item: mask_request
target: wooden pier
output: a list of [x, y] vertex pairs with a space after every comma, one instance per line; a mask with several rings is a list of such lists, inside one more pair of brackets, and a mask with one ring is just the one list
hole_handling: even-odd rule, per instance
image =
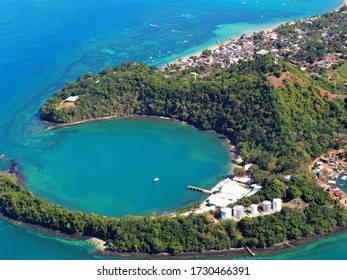
[[204, 189], [192, 186], [188, 186], [187, 189], [195, 191], [197, 191], [210, 195], [213, 193], [209, 190]]
[[244, 247], [249, 254], [253, 257], [255, 257], [255, 253], [251, 251], [251, 250], [248, 246], [244, 246]]

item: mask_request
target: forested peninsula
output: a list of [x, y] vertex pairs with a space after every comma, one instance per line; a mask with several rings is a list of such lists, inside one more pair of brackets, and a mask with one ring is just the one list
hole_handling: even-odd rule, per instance
[[[334, 91], [336, 98], [329, 98], [329, 88], [333, 88], [332, 82], [322, 78], [313, 78], [288, 61], [272, 54], [267, 54], [223, 68], [198, 66], [182, 69], [174, 69], [169, 66], [163, 70], [137, 63], [128, 63], [112, 68], [107, 68], [98, 74], [86, 74], [73, 83], [68, 83], [42, 106], [40, 110], [42, 119], [54, 124], [68, 124], [108, 117], [125, 117], [139, 115], [167, 117], [184, 121], [202, 130], [213, 130], [226, 136], [238, 149], [247, 162], [254, 163], [248, 171], [254, 182], [264, 187], [254, 196], [238, 202], [245, 205], [266, 199], [281, 198], [285, 202], [295, 201], [301, 207], [284, 207], [280, 213], [252, 218], [247, 217], [238, 222], [231, 220], [212, 222], [219, 215], [218, 210], [207, 214], [171, 217], [161, 216], [122, 218], [105, 217], [97, 214], [88, 214], [61, 208], [36, 197], [29, 191], [18, 184], [7, 174], [0, 174], [0, 209], [4, 216], [73, 235], [96, 237], [106, 241], [109, 250], [116, 252], [162, 253], [197, 252], [245, 247], [267, 248], [287, 240], [331, 232], [337, 226], [341, 227], [347, 225], [347, 214], [344, 208], [318, 185], [313, 175], [308, 170], [308, 164], [316, 157], [331, 149], [343, 148], [346, 144], [347, 122], [347, 100], [343, 95], [340, 88]], [[64, 102], [67, 98], [79, 96], [72, 102]], [[288, 182], [283, 178], [286, 174], [292, 175]]]

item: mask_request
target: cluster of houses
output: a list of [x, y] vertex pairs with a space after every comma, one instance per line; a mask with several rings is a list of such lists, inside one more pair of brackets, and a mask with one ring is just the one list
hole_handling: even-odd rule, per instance
[[[179, 69], [186, 69], [191, 67], [215, 65], [222, 69], [227, 68], [241, 60], [252, 60], [257, 56], [262, 56], [271, 53], [276, 57], [287, 58], [295, 57], [295, 55], [302, 50], [303, 43], [310, 38], [310, 34], [309, 25], [313, 23], [305, 19], [304, 23], [297, 26], [302, 29], [296, 28], [294, 33], [283, 35], [278, 33], [275, 29], [264, 32], [259, 36], [260, 32], [247, 36], [243, 36], [238, 39], [234, 39], [219, 45], [219, 48], [211, 50], [208, 56], [205, 52], [198, 57], [192, 57], [179, 63]], [[329, 69], [335, 64], [343, 63], [342, 53], [328, 53], [325, 58], [311, 63], [304, 61], [290, 60], [292, 64], [298, 66], [301, 70], [313, 75], [320, 75], [317, 73], [309, 73], [308, 68], [316, 67]], [[321, 39], [317, 41], [328, 43], [337, 36], [329, 30], [330, 26], [318, 32], [321, 32]], [[345, 41], [344, 48], [346, 54], [347, 46]], [[199, 75], [193, 72], [191, 74], [199, 77]], [[293, 25], [294, 23], [289, 23]]]
[[326, 190], [332, 192], [332, 194], [336, 197], [342, 197], [344, 194], [342, 190], [337, 186], [336, 185], [336, 179], [340, 177], [341, 181], [346, 181], [347, 179], [347, 171], [346, 166], [337, 162], [332, 158], [325, 157], [321, 157], [315, 164], [314, 167], [314, 171], [317, 176], [321, 178], [327, 178], [327, 184], [325, 187]]

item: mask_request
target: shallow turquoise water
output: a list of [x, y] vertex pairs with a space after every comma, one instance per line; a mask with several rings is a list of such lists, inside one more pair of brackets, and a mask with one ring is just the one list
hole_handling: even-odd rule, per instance
[[283, 250], [275, 252], [270, 252], [259, 255], [254, 258], [246, 258], [246, 259], [269, 260], [347, 260], [347, 254], [346, 250], [347, 246], [347, 232], [342, 232], [335, 235], [327, 237], [323, 237], [315, 239], [304, 244], [299, 244], [296, 248], [292, 249]]
[[0, 260], [49, 260], [72, 259], [76, 260], [95, 259], [99, 258], [93, 254], [95, 247], [89, 245], [84, 241], [71, 241], [46, 235], [38, 232], [16, 227], [8, 224], [0, 220], [0, 242], [1, 246], [0, 255]]
[[[193, 185], [210, 188], [224, 176], [228, 173], [230, 158], [223, 140], [218, 139], [216, 135], [208, 132], [202, 132], [189, 126], [174, 122], [151, 120], [111, 120], [70, 127], [47, 132], [31, 151], [24, 154], [20, 157], [27, 179], [28, 187], [37, 195], [62, 206], [74, 209], [119, 217], [128, 214], [137, 215], [155, 212], [173, 211], [179, 207], [191, 205], [206, 198], [202, 193], [186, 190], [187, 185]], [[159, 182], [151, 181], [157, 177], [161, 178]]]
[[[186, 191], [185, 186], [189, 184], [208, 187], [217, 182], [228, 169], [228, 155], [220, 140], [207, 133], [201, 133], [191, 128], [175, 124], [158, 122], [116, 121], [91, 124], [47, 132], [35, 115], [41, 104], [66, 82], [71, 81], [88, 71], [97, 72], [106, 66], [117, 65], [126, 61], [141, 61], [151, 65], [160, 65], [232, 37], [281, 22], [326, 12], [338, 6], [342, 0], [315, 1], [311, 0], [269, 0], [247, 1], [243, 6], [239, 0], [196, 0], [192, 1], [146, 0], [87, 0], [83, 1], [25, 0], [16, 1], [1, 0], [0, 15], [0, 153], [7, 153], [7, 159], [14, 158], [19, 161], [27, 177], [30, 189], [39, 196], [68, 208], [119, 216], [126, 214], [148, 214], [152, 212], [170, 211], [177, 207], [201, 200], [201, 194]], [[38, 234], [0, 222], [0, 259], [81, 259], [92, 258], [89, 247], [84, 248], [83, 242], [72, 243]], [[154, 184], [150, 181], [155, 177], [160, 177], [160, 183]], [[347, 248], [346, 239], [341, 238], [340, 246]], [[0, 161], [0, 168], [6, 168], [8, 161]], [[103, 182], [96, 190], [94, 182]], [[333, 240], [330, 246], [337, 245]]]

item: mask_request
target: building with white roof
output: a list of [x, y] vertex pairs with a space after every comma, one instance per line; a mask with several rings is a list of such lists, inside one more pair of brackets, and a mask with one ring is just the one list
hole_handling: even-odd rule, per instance
[[70, 96], [63, 101], [67, 102], [76, 102], [79, 98], [79, 96]]
[[235, 176], [233, 179], [234, 181], [245, 184], [251, 184], [252, 180], [250, 177], [241, 177]]

